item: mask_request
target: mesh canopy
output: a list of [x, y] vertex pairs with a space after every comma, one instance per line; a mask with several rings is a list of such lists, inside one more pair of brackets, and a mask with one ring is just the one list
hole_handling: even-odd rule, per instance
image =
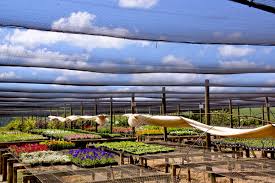
[[[95, 1], [81, 0], [50, 0], [43, 3], [31, 0], [27, 4], [17, 0], [2, 0], [0, 5], [0, 102], [1, 114], [15, 114], [32, 112], [32, 108], [40, 109], [39, 114], [48, 115], [50, 107], [63, 109], [71, 105], [79, 109], [81, 102], [87, 109], [99, 103], [101, 111], [105, 112], [109, 110], [110, 100], [121, 114], [130, 106], [131, 98], [133, 92], [140, 110], [147, 111], [148, 107], [152, 107], [152, 111], [158, 111], [162, 100], [163, 93], [161, 87], [166, 86], [165, 91], [168, 111], [175, 111], [178, 104], [188, 108], [198, 110], [198, 105], [204, 102], [205, 79], [210, 80], [210, 106], [216, 108], [228, 105], [229, 99], [233, 100], [234, 105], [244, 106], [256, 106], [263, 105], [267, 96], [272, 106], [274, 94], [274, 80], [275, 64], [273, 60], [275, 53], [274, 45], [275, 29], [274, 14], [228, 0], [185, 1], [175, 0], [169, 3], [161, 0], [139, 1], [132, 3], [122, 0]], [[273, 1], [254, 1], [273, 7]]]
[[[33, 5], [24, 4], [20, 4], [20, 8], [14, 5], [19, 4], [19, 0], [5, 0], [0, 3], [1, 26], [15, 26], [42, 30], [79, 33], [97, 35], [104, 35], [123, 38], [163, 41], [195, 43], [210, 43], [221, 44], [221, 43], [234, 44], [274, 45], [275, 43], [271, 38], [275, 37], [274, 31], [274, 15], [270, 14], [226, 0], [203, 1], [197, 0], [191, 2], [187, 1], [175, 1], [171, 2], [159, 1], [152, 1], [152, 3], [136, 4], [126, 3], [123, 1], [109, 1], [105, 2], [99, 1], [76, 0], [70, 1], [63, 0], [59, 1], [52, 0], [41, 3], [34, 0], [28, 2]], [[80, 18], [81, 22], [77, 26], [72, 23]], [[47, 13], [51, 7], [51, 14]], [[102, 13], [107, 11], [108, 14]], [[211, 10], [215, 7], [215, 11]]]

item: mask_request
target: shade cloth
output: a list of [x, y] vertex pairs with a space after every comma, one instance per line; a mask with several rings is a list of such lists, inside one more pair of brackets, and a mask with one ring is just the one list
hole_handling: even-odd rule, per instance
[[103, 126], [108, 120], [107, 116], [102, 114], [101, 115], [93, 116], [77, 116], [75, 115], [69, 116], [65, 118], [58, 116], [48, 116], [48, 117], [51, 121], [55, 121], [66, 122], [80, 120], [87, 120], [94, 121], [101, 126]]
[[153, 125], [165, 127], [193, 127], [207, 133], [214, 135], [229, 137], [242, 138], [271, 138], [269, 137], [275, 138], [275, 125], [273, 124], [269, 124], [261, 127], [250, 129], [237, 129], [225, 127], [206, 125], [197, 121], [188, 118], [176, 116], [155, 116], [139, 114], [127, 114], [123, 116], [125, 116], [129, 117], [128, 122], [130, 126], [135, 127], [146, 124], [149, 125]]

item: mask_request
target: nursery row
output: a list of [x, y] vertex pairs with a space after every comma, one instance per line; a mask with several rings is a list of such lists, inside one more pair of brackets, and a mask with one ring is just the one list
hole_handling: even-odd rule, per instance
[[275, 139], [265, 138], [267, 139], [248, 139], [230, 138], [223, 138], [225, 139], [220, 139], [213, 142], [215, 144], [222, 144], [226, 146], [233, 147], [238, 147], [247, 148], [255, 150], [261, 150], [259, 149], [268, 150], [275, 150]]
[[107, 142], [94, 145], [97, 147], [105, 147], [113, 150], [117, 150], [126, 152], [137, 155], [148, 154], [173, 151], [176, 149], [159, 145], [146, 144], [141, 142], [136, 142], [124, 141], [122, 142]]
[[36, 140], [41, 140], [46, 139], [46, 138], [40, 135], [38, 135], [26, 133], [21, 132], [17, 131], [0, 131], [0, 142], [10, 142], [19, 141]]

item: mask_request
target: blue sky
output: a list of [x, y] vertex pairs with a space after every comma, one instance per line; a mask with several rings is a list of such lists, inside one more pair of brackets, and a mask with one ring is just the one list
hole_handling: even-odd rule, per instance
[[[50, 0], [43, 2], [35, 0], [24, 1], [16, 0], [2, 0], [0, 4], [0, 23], [21, 25], [36, 26], [40, 28], [76, 31], [91, 33], [100, 33], [121, 36], [177, 40], [196, 41], [200, 42], [213, 41], [240, 43], [244, 42], [253, 43], [275, 42], [275, 20], [274, 15], [225, 0], [203, 1], [199, 0], [189, 1], [175, 0], [171, 1], [157, 0], [108, 0], [104, 1], [94, 0]], [[119, 71], [131, 66], [132, 69], [153, 69], [157, 67], [175, 69], [185, 69], [202, 70], [206, 69], [219, 70], [234, 70], [238, 69], [253, 70], [260, 69], [264, 70], [275, 69], [275, 48], [270, 46], [260, 46], [208, 45], [139, 41], [87, 35], [78, 35], [44, 32], [39, 31], [9, 28], [0, 28], [0, 63], [12, 62], [33, 64], [40, 63], [47, 65], [66, 66], [74, 66], [84, 68], [107, 69]], [[275, 83], [274, 74], [203, 75], [199, 74], [160, 73], [146, 74], [107, 74], [48, 69], [8, 67], [0, 67], [0, 80], [29, 80], [34, 79], [44, 81], [90, 83], [110, 82], [139, 83], [159, 83], [164, 85], [169, 82], [176, 83], [203, 83], [206, 78], [216, 83], [241, 84], [253, 83], [257, 84], [268, 83]], [[143, 87], [86, 87], [90, 90], [130, 90], [143, 89]], [[29, 85], [33, 87], [55, 87], [57, 86]], [[172, 89], [184, 89], [180, 88], [169, 87]], [[189, 87], [190, 91], [196, 89]]]

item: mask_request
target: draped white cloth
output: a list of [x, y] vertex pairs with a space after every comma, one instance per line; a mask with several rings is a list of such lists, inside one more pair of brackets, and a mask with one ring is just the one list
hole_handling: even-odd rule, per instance
[[101, 126], [103, 126], [108, 120], [107, 116], [102, 114], [101, 115], [93, 116], [77, 116], [75, 115], [69, 116], [65, 118], [58, 116], [48, 116], [48, 118], [52, 121], [54, 121], [67, 122], [80, 120], [84, 121], [91, 120], [89, 121], [94, 121]]
[[130, 126], [135, 127], [142, 125], [153, 125], [165, 127], [193, 127], [202, 131], [213, 135], [222, 136], [232, 137], [243, 138], [261, 138], [270, 137], [275, 138], [275, 125], [273, 124], [269, 124], [261, 127], [250, 129], [237, 129], [225, 127], [213, 126], [207, 125], [191, 119], [183, 117], [175, 116], [155, 116], [139, 114], [125, 114], [127, 115], [123, 115], [129, 117], [128, 122]]

